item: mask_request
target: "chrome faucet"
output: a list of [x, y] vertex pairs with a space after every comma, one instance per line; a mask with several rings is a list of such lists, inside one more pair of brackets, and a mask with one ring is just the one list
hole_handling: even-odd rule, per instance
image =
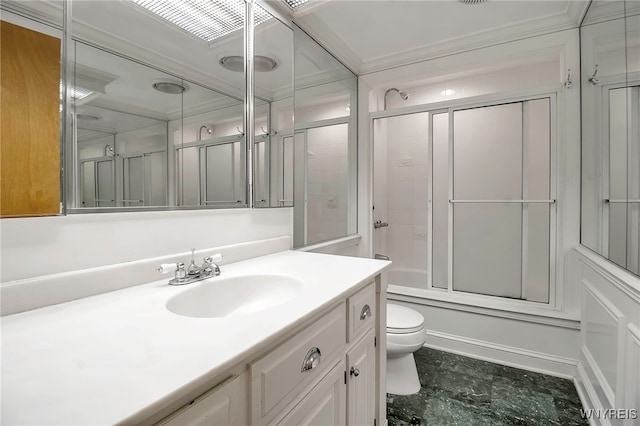
[[204, 258], [202, 266], [198, 266], [195, 261], [194, 255], [195, 249], [192, 249], [192, 255], [191, 262], [188, 268], [185, 270], [185, 264], [182, 262], [166, 264], [161, 264], [156, 270], [164, 274], [174, 271], [175, 275], [173, 279], [169, 280], [168, 285], [183, 285], [191, 283], [220, 275], [221, 271], [219, 265], [217, 264], [223, 257], [223, 255], [219, 253], [212, 256], [208, 256]]

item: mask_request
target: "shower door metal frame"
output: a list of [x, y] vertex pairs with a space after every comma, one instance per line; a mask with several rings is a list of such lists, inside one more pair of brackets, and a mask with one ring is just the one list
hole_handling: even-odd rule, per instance
[[[117, 174], [118, 187], [121, 187], [122, 197], [118, 200], [120, 205], [127, 207], [133, 207], [125, 203], [138, 202], [143, 202], [142, 206], [147, 206], [150, 200], [147, 196], [149, 190], [148, 186], [151, 182], [147, 182], [147, 173], [151, 156], [151, 155], [159, 153], [167, 153], [166, 149], [160, 148], [156, 149], [136, 152], [118, 154], [118, 162], [116, 166], [121, 172]], [[143, 170], [143, 199], [139, 200], [125, 199], [125, 193], [127, 192], [125, 189], [125, 169], [124, 171], [125, 162], [132, 158], [142, 158]], [[165, 188], [165, 203], [167, 203], [167, 196], [168, 188]], [[165, 176], [165, 182], [167, 180]]]
[[[238, 207], [244, 207], [247, 205], [237, 200], [213, 201], [206, 200], [207, 190], [207, 165], [206, 161], [207, 157], [207, 148], [222, 145], [231, 144], [232, 158], [231, 170], [232, 178], [232, 184], [234, 195], [236, 195], [236, 165], [233, 159], [236, 149], [233, 144], [240, 143], [239, 147], [241, 156], [243, 141], [235, 134], [230, 136], [223, 136], [202, 141], [191, 142], [178, 145], [174, 148], [175, 152], [174, 158], [175, 164], [175, 184], [176, 200], [182, 200], [180, 182], [181, 168], [184, 167], [180, 160], [180, 151], [189, 148], [197, 148], [198, 156], [198, 205], [194, 207], [213, 205], [224, 206], [225, 208]], [[242, 179], [242, 173], [240, 173], [240, 179]], [[241, 157], [240, 163], [244, 162]], [[182, 206], [181, 201], [178, 204]], [[195, 206], [187, 206], [191, 208]]]
[[[524, 306], [546, 310], [550, 309], [557, 310], [561, 309], [563, 300], [562, 289], [557, 283], [557, 264], [556, 259], [558, 239], [557, 222], [561, 207], [557, 199], [558, 154], [557, 141], [557, 114], [558, 94], [562, 93], [563, 87], [554, 86], [527, 91], [485, 95], [374, 112], [370, 113], [370, 133], [373, 147], [375, 136], [375, 120], [428, 112], [429, 127], [428, 136], [428, 175], [430, 180], [428, 184], [428, 233], [427, 240], [428, 248], [426, 293], [440, 294], [449, 298], [453, 296], [457, 301], [491, 307]], [[515, 201], [541, 202], [550, 204], [549, 220], [549, 303], [507, 298], [457, 291], [453, 290], [453, 205], [456, 201], [453, 197], [453, 111], [519, 102], [524, 102], [537, 99], [549, 99], [550, 152], [549, 175], [550, 198], [545, 200], [512, 200]], [[448, 112], [448, 182], [449, 188], [448, 225], [447, 288], [433, 287], [433, 115]], [[371, 149], [370, 158], [371, 164], [374, 164], [375, 149]], [[372, 165], [370, 175], [373, 182], [375, 170]], [[374, 245], [372, 241], [370, 252], [373, 256]], [[373, 223], [369, 225], [374, 239]], [[521, 243], [523, 247], [527, 242], [523, 239]], [[374, 192], [372, 189], [371, 193], [372, 201]]]
[[[285, 135], [282, 137], [292, 136], [295, 147], [295, 135], [298, 134], [303, 135], [304, 149], [304, 202], [303, 206], [304, 214], [303, 227], [304, 231], [303, 236], [303, 246], [309, 245], [308, 238], [308, 154], [308, 131], [313, 129], [331, 127], [341, 125], [348, 125], [348, 135], [352, 132], [350, 121], [350, 116], [343, 116], [341, 117], [333, 118], [296, 124], [293, 135]], [[357, 203], [356, 177], [350, 171], [348, 174], [348, 191], [347, 195], [348, 203], [348, 208], [347, 212], [348, 216], [347, 235], [353, 235], [348, 231], [352, 227], [356, 227], [357, 220], [351, 212], [351, 206]], [[355, 138], [348, 137], [347, 141], [348, 159], [348, 171], [357, 170], [357, 157], [353, 152], [357, 149], [352, 142]], [[295, 148], [294, 149], [294, 165], [296, 160]], [[310, 243], [315, 244], [325, 242], [323, 241]], [[294, 210], [296, 208], [295, 201], [293, 203]], [[294, 186], [294, 200], [296, 191]], [[295, 172], [294, 174], [294, 183], [295, 181]], [[353, 198], [354, 202], [350, 202]]]

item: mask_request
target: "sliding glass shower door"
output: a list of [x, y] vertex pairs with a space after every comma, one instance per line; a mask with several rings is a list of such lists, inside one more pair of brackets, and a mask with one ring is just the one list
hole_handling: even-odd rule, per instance
[[552, 202], [550, 190], [550, 99], [537, 99], [528, 101], [459, 110], [453, 113], [452, 203], [453, 213], [453, 270], [453, 290], [548, 303], [549, 299], [550, 206]]
[[550, 96], [503, 103], [449, 107], [437, 110], [374, 119], [374, 249], [376, 254], [388, 256], [394, 263], [389, 274], [389, 284], [420, 289], [502, 297], [550, 304], [553, 278], [552, 260], [554, 256], [555, 210], [552, 123], [554, 99]]
[[390, 283], [417, 288], [426, 288], [429, 258], [428, 243], [430, 236], [428, 218], [428, 204], [430, 181], [428, 162], [429, 156], [429, 120], [428, 113], [412, 114], [378, 119], [374, 121], [374, 221], [380, 221], [378, 226], [374, 231], [375, 250], [376, 254], [387, 256], [393, 261], [393, 267], [389, 274]]

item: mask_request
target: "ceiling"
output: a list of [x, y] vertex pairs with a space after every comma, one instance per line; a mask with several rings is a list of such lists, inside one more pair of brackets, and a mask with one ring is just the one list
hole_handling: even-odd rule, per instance
[[[464, 4], [456, 0], [422, 0], [410, 1], [388, 0], [311, 0], [293, 13], [293, 20], [330, 50], [353, 71], [361, 75], [416, 62], [542, 34], [578, 27], [590, 0], [490, 0], [477, 4]], [[289, 9], [279, 1], [269, 2], [284, 11]]]

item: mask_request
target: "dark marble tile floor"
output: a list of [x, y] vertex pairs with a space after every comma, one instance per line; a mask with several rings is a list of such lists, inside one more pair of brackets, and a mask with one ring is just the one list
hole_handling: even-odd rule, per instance
[[476, 425], [499, 426], [513, 425], [534, 426], [544, 425], [565, 426], [590, 425], [580, 414], [581, 403], [572, 381], [542, 374], [496, 364], [424, 347], [415, 353], [416, 362], [422, 388], [417, 394], [408, 396], [387, 395], [387, 407], [389, 426], [422, 425], [440, 425], [471, 426]]

